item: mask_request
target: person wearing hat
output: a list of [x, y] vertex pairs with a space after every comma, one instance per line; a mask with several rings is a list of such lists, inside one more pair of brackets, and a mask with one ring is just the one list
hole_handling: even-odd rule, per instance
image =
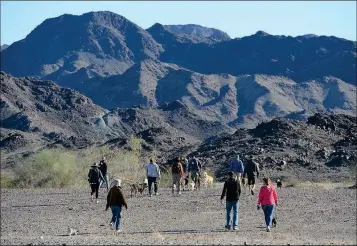
[[105, 211], [107, 211], [110, 206], [112, 213], [112, 219], [110, 224], [113, 229], [115, 228], [116, 232], [118, 232], [119, 233], [123, 231], [120, 229], [121, 213], [123, 205], [127, 210], [127, 205], [125, 196], [124, 195], [120, 186], [121, 185], [121, 181], [120, 179], [116, 179], [112, 182], [113, 186], [110, 190], [107, 196], [107, 202]]
[[95, 192], [96, 198], [96, 203], [99, 203], [98, 199], [98, 195], [100, 184], [100, 182], [103, 178], [102, 174], [98, 167], [98, 163], [94, 163], [91, 167], [88, 174], [88, 181], [90, 185], [91, 189], [91, 202], [93, 202], [93, 195]]
[[224, 186], [221, 197], [221, 203], [222, 203], [225, 196], [226, 196], [226, 223], [225, 228], [230, 231], [231, 225], [231, 211], [233, 208], [233, 220], [232, 227], [233, 225], [233, 230], [238, 230], [238, 219], [239, 199], [241, 192], [241, 188], [239, 180], [236, 177], [232, 171], [229, 171], [228, 174], [229, 178], [225, 181]]

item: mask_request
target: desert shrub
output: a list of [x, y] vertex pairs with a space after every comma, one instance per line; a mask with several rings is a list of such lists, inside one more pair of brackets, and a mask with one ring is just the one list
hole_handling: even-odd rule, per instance
[[76, 176], [75, 155], [70, 152], [64, 152], [63, 150], [55, 149], [47, 149], [39, 152], [27, 159], [21, 164], [16, 166], [14, 171], [15, 175], [14, 180], [16, 187], [22, 188], [39, 187], [37, 188], [48, 187], [64, 187], [71, 186]]
[[1, 171], [1, 181], [0, 188], [12, 188], [14, 187], [13, 176], [12, 174], [11, 176], [11, 173], [3, 171]]
[[94, 147], [73, 151], [58, 149], [48, 149], [42, 150], [29, 157], [22, 162], [17, 164], [14, 171], [14, 177], [4, 177], [4, 185], [14, 184], [15, 187], [22, 188], [51, 188], [74, 187], [88, 187], [88, 173], [91, 165], [95, 162], [99, 162], [104, 155], [108, 164], [108, 171], [110, 174], [110, 178], [121, 178], [125, 185], [125, 180], [138, 181], [143, 180], [145, 176], [143, 165], [140, 161], [141, 151], [141, 140], [131, 136], [129, 142], [130, 150], [116, 149], [111, 149], [107, 146], [101, 147]]

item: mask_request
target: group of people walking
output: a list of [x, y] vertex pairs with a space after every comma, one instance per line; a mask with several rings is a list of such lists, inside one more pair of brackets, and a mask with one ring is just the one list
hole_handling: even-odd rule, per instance
[[[228, 173], [228, 179], [225, 181], [221, 197], [221, 202], [226, 196], [226, 221], [225, 228], [228, 229], [238, 230], [238, 219], [239, 201], [242, 191], [242, 184], [244, 184], [246, 176], [250, 194], [254, 195], [255, 182], [259, 175], [259, 165], [251, 157], [244, 166], [238, 155], [235, 159], [230, 162], [230, 170]], [[104, 156], [99, 164], [95, 163], [91, 168], [88, 174], [88, 178], [91, 188], [91, 200], [93, 203], [93, 195], [95, 192], [96, 198], [96, 203], [98, 203], [98, 190], [102, 183], [106, 183], [107, 193], [106, 211], [110, 206], [112, 213], [111, 227], [121, 233], [120, 224], [122, 207], [128, 208], [126, 199], [121, 187], [121, 179], [114, 179], [110, 191], [107, 176], [107, 165]], [[185, 158], [176, 157], [171, 167], [172, 179], [172, 194], [174, 194], [176, 189], [178, 195], [181, 195], [181, 189], [182, 181], [186, 180], [190, 177], [195, 184], [200, 188], [200, 176], [202, 169], [202, 163], [195, 157]], [[265, 216], [266, 230], [270, 231], [274, 210], [277, 205], [277, 194], [275, 188], [272, 186], [269, 177], [263, 179], [264, 184], [260, 189], [257, 207], [258, 211], [261, 207]], [[150, 161], [145, 167], [146, 176], [148, 183], [148, 191], [150, 198], [152, 195], [152, 188], [154, 188], [154, 195], [158, 195], [158, 181], [161, 177], [160, 167], [151, 158]], [[230, 215], [233, 209], [233, 221]]]
[[[251, 156], [246, 165], [244, 166], [238, 155], [236, 159], [232, 160], [230, 164], [230, 170], [228, 173], [229, 178], [225, 181], [221, 197], [221, 202], [226, 196], [226, 223], [225, 227], [228, 231], [232, 228], [234, 230], [238, 230], [239, 201], [242, 191], [242, 185], [245, 185], [245, 176], [248, 180], [249, 191], [251, 195], [254, 195], [255, 182], [259, 175], [259, 166]], [[272, 186], [271, 181], [269, 177], [263, 177], [263, 185], [260, 189], [258, 197], [257, 209], [263, 208], [266, 226], [266, 230], [270, 233], [273, 219], [274, 210], [278, 204], [278, 198], [276, 190], [274, 186]], [[231, 218], [231, 213], [233, 209], [233, 218]]]

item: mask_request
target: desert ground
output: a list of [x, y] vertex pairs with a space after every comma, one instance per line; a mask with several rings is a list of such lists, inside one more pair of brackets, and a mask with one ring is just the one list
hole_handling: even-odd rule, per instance
[[[214, 188], [202, 189], [198, 191], [185, 191], [180, 197], [172, 196], [170, 189], [161, 189], [158, 196], [148, 197], [147, 195], [130, 198], [128, 190], [124, 188], [128, 201], [128, 210], [124, 210], [122, 214], [122, 233], [118, 234], [110, 228], [109, 224], [111, 216], [110, 210], [105, 211], [105, 192], [101, 191], [99, 204], [90, 203], [89, 194], [89, 189], [44, 189], [24, 190], [1, 189], [1, 245], [22, 245], [26, 244], [39, 245], [63, 245], [84, 244], [88, 245], [109, 244], [134, 244], [139, 245], [156, 244], [175, 245], [192, 244], [253, 245], [285, 245], [289, 244], [340, 245], [356, 245], [356, 189], [341, 188], [305, 187], [307, 188], [284, 187], [278, 191], [280, 205], [277, 210], [278, 225], [270, 233], [265, 231], [263, 214], [262, 210], [256, 210], [257, 195], [251, 196], [246, 190], [240, 198], [239, 219], [239, 232], [224, 231], [225, 217], [225, 206], [219, 201], [223, 183], [218, 183]], [[67, 236], [67, 227], [72, 227], [80, 231], [77, 236]]]

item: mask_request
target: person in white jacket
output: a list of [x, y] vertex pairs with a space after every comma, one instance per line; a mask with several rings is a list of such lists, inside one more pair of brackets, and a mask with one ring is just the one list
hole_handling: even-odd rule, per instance
[[150, 163], [146, 165], [146, 174], [148, 181], [148, 185], [149, 195], [151, 198], [152, 194], [152, 183], [154, 183], [154, 189], [155, 195], [158, 195], [158, 187], [157, 180], [160, 179], [161, 176], [159, 166], [152, 160], [154, 159], [150, 159]]

